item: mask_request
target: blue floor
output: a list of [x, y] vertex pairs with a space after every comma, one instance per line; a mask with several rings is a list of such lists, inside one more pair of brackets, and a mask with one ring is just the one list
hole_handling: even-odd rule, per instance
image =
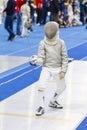
[[[0, 30], [0, 55], [17, 56], [29, 57], [29, 56], [33, 54], [37, 54], [38, 47], [39, 41], [43, 39], [44, 35], [44, 26], [39, 26], [39, 27], [35, 25], [33, 25], [33, 29], [36, 31], [29, 33], [29, 36], [24, 38], [20, 38], [18, 37], [13, 41], [12, 42], [8, 41], [7, 42], [8, 35], [7, 31], [4, 29], [4, 25], [1, 25], [0, 28], [1, 32]], [[67, 48], [69, 56], [74, 58], [75, 59], [79, 60], [85, 57], [86, 55], [87, 49], [86, 51], [87, 46], [86, 48], [87, 38], [87, 29], [86, 31], [85, 26], [80, 26], [76, 27], [66, 28], [60, 29], [60, 37], [65, 41]]]
[[77, 128], [76, 130], [87, 130], [87, 118], [86, 116]]

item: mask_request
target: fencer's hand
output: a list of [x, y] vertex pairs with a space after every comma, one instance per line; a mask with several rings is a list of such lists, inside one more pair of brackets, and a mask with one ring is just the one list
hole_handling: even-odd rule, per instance
[[64, 72], [60, 72], [59, 74], [59, 78], [62, 79], [65, 77], [65, 73]]
[[33, 62], [29, 62], [29, 64], [33, 66], [37, 66], [34, 60]]
[[29, 64], [33, 66], [36, 66], [36, 61], [37, 63], [36, 59], [34, 60], [29, 61]]
[[31, 55], [33, 56], [29, 57], [29, 64], [32, 65], [36, 66], [37, 60], [37, 55]]

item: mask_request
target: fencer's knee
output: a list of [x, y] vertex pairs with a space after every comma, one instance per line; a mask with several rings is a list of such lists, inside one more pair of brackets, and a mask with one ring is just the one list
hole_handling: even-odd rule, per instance
[[63, 86], [61, 88], [61, 86], [57, 88], [57, 91], [59, 95], [65, 90], [66, 86], [65, 85]]
[[40, 87], [39, 89], [38, 87], [38, 92], [44, 92], [44, 88]]

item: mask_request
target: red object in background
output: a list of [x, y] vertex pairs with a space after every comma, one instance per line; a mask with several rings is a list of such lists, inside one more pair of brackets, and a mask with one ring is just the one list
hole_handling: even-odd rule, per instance
[[23, 4], [23, 0], [16, 0], [16, 6], [15, 10], [18, 14], [20, 11], [20, 9]]

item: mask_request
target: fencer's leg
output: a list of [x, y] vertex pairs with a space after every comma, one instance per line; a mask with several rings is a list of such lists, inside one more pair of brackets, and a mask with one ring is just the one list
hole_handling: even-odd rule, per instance
[[57, 100], [59, 95], [58, 96], [58, 91], [56, 90], [53, 96], [52, 101], [53, 102]]
[[44, 109], [44, 88], [38, 88], [38, 103], [39, 105], [36, 111], [36, 116], [40, 116], [44, 114], [45, 110]]
[[45, 89], [40, 87], [39, 89], [38, 87], [38, 106], [42, 106], [44, 108], [45, 94], [44, 96], [45, 91], [44, 93]]
[[56, 87], [57, 87], [55, 93], [54, 94], [54, 98], [53, 96], [54, 100], [57, 100], [58, 96], [63, 92], [66, 87], [65, 80], [65, 78], [61, 79], [60, 78], [58, 73], [56, 76], [55, 74]]
[[43, 68], [41, 72], [39, 81], [38, 86], [39, 86], [38, 89], [38, 107], [36, 112], [36, 116], [42, 116], [40, 115], [44, 114], [45, 108], [45, 90], [47, 86], [47, 82], [50, 76], [50, 74], [47, 70]]
[[65, 78], [61, 79], [57, 78], [59, 79], [56, 81], [57, 90], [56, 91], [58, 94], [58, 96], [65, 90], [66, 86], [65, 82]]
[[58, 108], [62, 109], [63, 107], [59, 104], [57, 100], [58, 100], [59, 95], [64, 91], [65, 87], [65, 79], [63, 78], [64, 79], [60, 79], [58, 73], [55, 77], [56, 84], [57, 88], [55, 92], [54, 93], [54, 94], [50, 102], [49, 106], [54, 108]]

